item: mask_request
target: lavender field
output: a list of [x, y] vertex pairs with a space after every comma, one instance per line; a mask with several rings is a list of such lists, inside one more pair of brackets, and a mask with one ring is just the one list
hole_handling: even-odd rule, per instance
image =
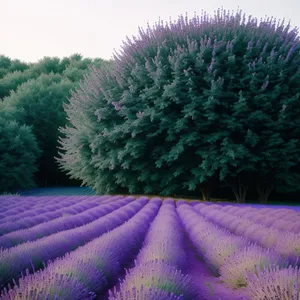
[[71, 300], [94, 299], [139, 299], [143, 300], [192, 299], [226, 300], [247, 299], [264, 300], [273, 299], [294, 300], [299, 299], [300, 283], [300, 273], [298, 269], [298, 259], [300, 255], [300, 216], [299, 211], [285, 208], [270, 208], [204, 203], [180, 200], [127, 196], [0, 196], [0, 283], [2, 300], [15, 299], [66, 299]]

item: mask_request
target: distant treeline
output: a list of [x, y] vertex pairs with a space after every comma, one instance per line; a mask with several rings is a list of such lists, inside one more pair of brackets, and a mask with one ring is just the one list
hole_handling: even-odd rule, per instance
[[42, 187], [60, 185], [79, 185], [81, 181], [70, 180], [68, 175], [60, 170], [53, 157], [57, 155], [58, 140], [61, 135], [57, 128], [67, 126], [66, 115], [63, 106], [80, 82], [84, 78], [84, 74], [88, 74], [93, 67], [100, 68], [104, 66], [109, 67], [113, 64], [113, 60], [83, 58], [80, 54], [75, 54], [68, 57], [61, 58], [55, 57], [45, 57], [36, 63], [26, 63], [17, 59], [13, 60], [6, 56], [0, 54], [0, 184], [0, 192], [6, 191], [17, 188], [25, 188], [37, 186]]

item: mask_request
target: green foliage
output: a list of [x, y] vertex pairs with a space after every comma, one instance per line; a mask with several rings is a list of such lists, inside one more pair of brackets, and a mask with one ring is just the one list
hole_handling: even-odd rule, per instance
[[58, 127], [66, 125], [66, 115], [63, 109], [63, 102], [65, 102], [74, 84], [60, 75], [59, 74], [47, 74], [40, 75], [36, 80], [31, 80], [19, 86], [16, 92], [12, 92], [9, 97], [4, 98], [2, 115], [9, 113], [13, 119], [20, 123], [32, 126], [32, 131], [36, 138], [40, 147], [42, 154], [39, 160], [39, 172], [38, 177], [41, 183], [47, 180], [54, 180], [57, 173], [57, 167], [54, 160], [54, 156], [57, 155], [57, 150], [59, 134]]
[[23, 72], [25, 70], [29, 68], [29, 65], [25, 63], [24, 63], [17, 59], [15, 60], [11, 60], [10, 58], [3, 55], [0, 55], [0, 79], [6, 75], [7, 74], [11, 72], [19, 71]]
[[29, 80], [33, 78], [32, 74], [27, 70], [23, 72], [19, 71], [17, 71], [10, 73], [9, 73], [0, 80], [0, 99], [2, 99], [10, 94], [11, 91], [16, 91], [18, 87], [19, 86]]
[[104, 64], [112, 64], [112, 61], [106, 61], [102, 59], [91, 59], [87, 58], [83, 59], [81, 55], [75, 54], [61, 59], [54, 57], [46, 57], [33, 64], [24, 64], [17, 60], [12, 61], [8, 58], [4, 56], [0, 56], [0, 99], [2, 99], [10, 94], [11, 91], [16, 91], [20, 85], [32, 79], [36, 79], [43, 74], [59, 74], [77, 84], [83, 78], [85, 73], [88, 73], [91, 66], [95, 66], [100, 67]]
[[106, 61], [102, 59], [95, 59], [83, 58], [79, 53], [74, 55], [60, 59], [56, 57], [45, 57], [38, 62], [33, 64], [26, 64], [22, 65], [19, 60], [12, 60], [4, 56], [0, 56], [0, 72], [3, 71], [3, 77], [0, 76], [0, 97], [4, 101], [0, 101], [0, 115], [7, 120], [15, 120], [21, 124], [25, 124], [32, 127], [32, 132], [36, 138], [41, 151], [41, 154], [37, 162], [39, 171], [34, 176], [40, 187], [60, 183], [70, 183], [69, 178], [59, 170], [56, 162], [54, 158], [57, 154], [58, 140], [61, 135], [58, 130], [59, 126], [63, 127], [68, 123], [65, 112], [63, 109], [63, 103], [66, 102], [71, 90], [78, 86], [80, 81], [92, 66], [99, 68], [106, 64], [109, 68], [113, 65], [113, 61]]
[[40, 154], [40, 150], [35, 137], [31, 130], [31, 128], [25, 125], [21, 125], [15, 121], [9, 121], [0, 116], [0, 193], [8, 192], [13, 189], [22, 188], [30, 188], [35, 187], [33, 176], [34, 173], [37, 169], [37, 160]]
[[71, 59], [69, 63], [66, 67], [64, 71], [62, 72], [63, 76], [70, 80], [70, 81], [79, 83], [80, 80], [84, 78], [84, 75], [89, 73], [89, 68], [94, 66], [100, 68], [104, 65], [110, 66], [108, 65], [112, 64], [112, 61], [106, 61], [102, 59], [97, 59], [93, 60], [88, 58], [84, 59], [79, 59], [71, 55]]
[[149, 27], [146, 33], [140, 29], [140, 37], [124, 46], [123, 53], [115, 55], [114, 69], [93, 70], [73, 95], [65, 109], [72, 126], [62, 130], [66, 137], [61, 140], [62, 152], [59, 162], [63, 170], [68, 171], [73, 178], [81, 179], [83, 183], [91, 186], [101, 193], [109, 193], [120, 187], [126, 188], [131, 192], [143, 191], [147, 193], [158, 191], [162, 195], [169, 195], [181, 189], [196, 190], [199, 185], [216, 179], [226, 182], [237, 191], [236, 196], [244, 198], [248, 185], [243, 182], [243, 195], [238, 193], [239, 189], [233, 186], [244, 177], [251, 181], [255, 174], [275, 179], [286, 175], [292, 167], [299, 165], [300, 155], [299, 139], [300, 131], [299, 115], [300, 73], [300, 45], [297, 32], [269, 18], [259, 24], [251, 17], [246, 23], [246, 17], [239, 12], [232, 16], [220, 10], [211, 21], [205, 13], [201, 18], [195, 16], [191, 21], [181, 16], [177, 23], [166, 26], [158, 24], [152, 31]]
[[42, 74], [59, 73], [60, 73], [61, 70], [60, 65], [60, 59], [57, 57], [44, 57], [43, 59], [39, 60], [39, 62], [31, 66], [30, 71], [33, 76], [38, 76]]

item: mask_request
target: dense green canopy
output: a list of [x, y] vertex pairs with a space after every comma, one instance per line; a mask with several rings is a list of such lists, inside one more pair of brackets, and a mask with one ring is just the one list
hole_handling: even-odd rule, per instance
[[59, 75], [53, 74], [44, 74], [33, 80], [28, 81], [19, 87], [16, 92], [12, 92], [9, 97], [4, 98], [5, 110], [10, 112], [15, 120], [22, 124], [32, 125], [32, 131], [37, 139], [39, 148], [43, 151], [39, 161], [39, 172], [37, 178], [39, 178], [39, 183], [44, 182], [48, 180], [53, 181], [57, 175], [56, 171], [57, 167], [53, 157], [57, 155], [57, 150], [59, 133], [58, 128], [66, 124], [66, 115], [63, 109], [62, 104], [66, 99], [69, 94], [71, 88], [73, 88], [73, 83]]
[[71, 126], [61, 130], [66, 136], [61, 140], [62, 150], [59, 161], [62, 168], [72, 176], [95, 188], [100, 193], [110, 193], [121, 187], [133, 192], [157, 193], [163, 195], [169, 195], [185, 189], [194, 190], [198, 188], [208, 197], [212, 185], [219, 181], [232, 187], [238, 201], [244, 201], [248, 186], [255, 182], [262, 201], [266, 200], [275, 183], [279, 186], [290, 185], [292, 190], [298, 187], [300, 152], [299, 142], [300, 130], [300, 99], [300, 45], [297, 30], [293, 30], [271, 18], [260, 22], [239, 12], [234, 15], [220, 9], [212, 19], [205, 14], [190, 20], [181, 16], [176, 22], [165, 25], [158, 23], [153, 30], [148, 26], [147, 33], [140, 28], [140, 37], [123, 45], [123, 53], [115, 55], [115, 67], [113, 71], [95, 69], [70, 98], [70, 103], [64, 106]]
[[84, 58], [79, 54], [75, 54], [68, 57], [64, 57], [62, 60], [57, 57], [45, 57], [36, 63], [24, 63], [17, 60], [12, 60], [6, 56], [0, 55], [0, 99], [2, 99], [10, 94], [11, 91], [16, 91], [20, 85], [32, 79], [36, 79], [43, 74], [48, 74], [53, 73], [64, 77], [75, 83], [79, 82], [88, 71], [90, 66], [101, 66], [104, 64], [108, 65], [112, 64], [112, 61], [108, 61], [98, 58], [96, 59]]
[[35, 137], [31, 130], [31, 128], [25, 125], [21, 125], [14, 121], [8, 121], [0, 115], [0, 192], [7, 192], [12, 189], [21, 188], [30, 188], [35, 187], [34, 176], [34, 172], [37, 171], [37, 160], [41, 154]]
[[0, 67], [4, 75], [0, 80], [0, 97], [3, 97], [2, 102], [0, 98], [0, 115], [7, 121], [16, 121], [20, 124], [31, 126], [30, 134], [35, 136], [41, 154], [36, 163], [35, 169], [34, 180], [41, 187], [69, 181], [67, 175], [60, 171], [54, 158], [58, 153], [58, 139], [61, 135], [57, 128], [65, 126], [68, 122], [66, 118], [66, 114], [63, 108], [63, 103], [66, 102], [71, 90], [78, 86], [80, 81], [89, 70], [92, 65], [100, 67], [103, 65], [111, 66], [112, 61], [106, 61], [102, 59], [94, 59], [84, 58], [80, 55], [76, 54], [62, 59], [45, 57], [37, 63], [31, 64], [20, 63], [17, 66], [17, 60], [13, 61], [4, 56], [0, 56]]

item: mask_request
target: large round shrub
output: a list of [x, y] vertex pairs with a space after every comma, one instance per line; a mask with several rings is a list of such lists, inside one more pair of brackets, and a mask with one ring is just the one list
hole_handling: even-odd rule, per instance
[[244, 200], [249, 183], [244, 181], [259, 177], [259, 190], [267, 195], [270, 186], [299, 165], [300, 159], [299, 137], [300, 133], [299, 113], [300, 47], [297, 31], [271, 18], [260, 22], [239, 12], [234, 15], [219, 9], [213, 18], [205, 14], [189, 19], [182, 16], [176, 22], [164, 25], [160, 23], [152, 30], [149, 26], [146, 32], [140, 29], [140, 37], [125, 42], [122, 54], [115, 54], [115, 70], [94, 70], [74, 93], [65, 109], [72, 126], [61, 130], [66, 136], [61, 140], [62, 150], [59, 161], [62, 168], [74, 178], [83, 180], [83, 184], [91, 185], [100, 193], [115, 192], [119, 186], [133, 192], [157, 193], [165, 195], [199, 188], [208, 198], [212, 183], [217, 180], [227, 182], [232, 186], [238, 200]]
[[31, 128], [25, 125], [21, 125], [15, 121], [10, 120], [10, 121], [0, 116], [0, 191], [1, 193], [10, 191], [14, 189], [31, 188], [36, 186], [33, 179], [33, 175], [37, 170], [37, 160], [39, 157], [41, 152], [39, 148], [35, 137], [31, 130]]

